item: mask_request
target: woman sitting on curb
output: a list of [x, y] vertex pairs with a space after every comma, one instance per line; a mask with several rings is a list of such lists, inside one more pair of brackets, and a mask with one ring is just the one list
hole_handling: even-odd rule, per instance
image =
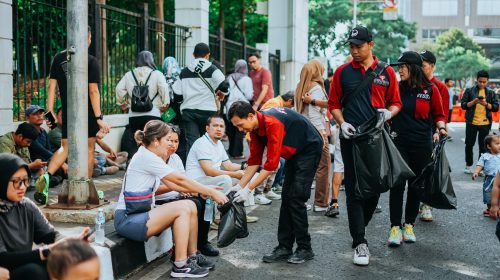
[[[11, 280], [20, 279], [35, 279], [39, 280], [48, 279], [47, 271], [45, 262], [52, 248], [61, 241], [67, 239], [61, 236], [47, 220], [35, 204], [24, 196], [30, 181], [30, 171], [26, 163], [20, 158], [15, 155], [2, 153], [0, 156], [0, 181], [0, 266], [9, 270]], [[86, 228], [77, 239], [83, 239], [90, 229]], [[34, 250], [32, 249], [33, 243], [46, 245]]]
[[175, 246], [175, 260], [171, 273], [171, 277], [202, 277], [208, 275], [208, 268], [213, 268], [213, 264], [208, 261], [197, 249], [198, 219], [195, 203], [188, 200], [180, 200], [154, 207], [155, 195], [171, 191], [198, 193], [211, 197], [217, 203], [224, 203], [228, 201], [227, 197], [216, 189], [209, 188], [189, 179], [166, 164], [165, 160], [168, 156], [169, 144], [166, 137], [172, 129], [164, 122], [157, 120], [152, 120], [146, 124], [144, 130], [140, 130], [135, 133], [135, 138], [138, 143], [142, 144], [131, 160], [125, 175], [123, 186], [115, 213], [115, 227], [118, 233], [127, 238], [138, 241], [145, 241], [149, 238], [159, 234], [167, 228], [172, 227]]

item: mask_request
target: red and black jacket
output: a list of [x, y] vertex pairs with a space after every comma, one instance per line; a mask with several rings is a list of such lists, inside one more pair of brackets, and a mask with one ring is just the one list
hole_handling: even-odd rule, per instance
[[449, 93], [448, 89], [444, 83], [438, 79], [434, 77], [430, 80], [435, 86], [436, 86], [440, 93], [442, 101], [443, 111], [445, 115], [446, 120], [448, 120], [449, 110], [449, 101], [450, 103]]
[[441, 95], [437, 87], [433, 84], [424, 87], [410, 88], [406, 82], [399, 82], [400, 94], [403, 106], [400, 112], [392, 119], [391, 128], [396, 135], [395, 140], [396, 144], [401, 144], [415, 146], [426, 146], [431, 143], [434, 124], [440, 121], [446, 121], [445, 114], [443, 110]]
[[332, 84], [330, 88], [328, 105], [330, 111], [337, 109], [342, 109], [344, 120], [356, 127], [370, 119], [374, 114], [374, 108], [387, 108], [394, 106], [401, 108], [401, 103], [396, 75], [392, 67], [386, 67], [382, 73], [374, 79], [371, 85], [366, 87], [358, 94], [350, 97], [346, 104], [342, 105], [341, 101], [344, 95], [353, 94], [358, 86], [368, 74], [374, 71], [379, 61], [374, 56], [374, 62], [366, 71], [362, 65], [355, 61], [344, 64], [335, 70]]
[[258, 129], [250, 133], [251, 140], [250, 143], [250, 156], [248, 161], [248, 165], [262, 165], [264, 148], [267, 147], [267, 159], [263, 166], [264, 170], [271, 171], [276, 170], [279, 164], [280, 156], [288, 160], [294, 155], [303, 151], [307, 152], [307, 149], [312, 146], [323, 145], [323, 141], [321, 136], [315, 127], [302, 115], [288, 108], [275, 107], [262, 110], [257, 112], [257, 116], [259, 125]]

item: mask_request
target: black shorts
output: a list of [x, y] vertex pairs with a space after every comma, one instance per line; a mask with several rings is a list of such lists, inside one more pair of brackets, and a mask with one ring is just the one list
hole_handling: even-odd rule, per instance
[[[91, 138], [96, 137], [97, 134], [100, 129], [95, 118], [90, 118], [89, 116], [88, 121], [88, 138]], [[67, 132], [68, 134], [67, 127], [67, 115], [63, 110], [62, 119], [63, 123], [62, 128], [62, 139], [67, 139], [68, 137]]]

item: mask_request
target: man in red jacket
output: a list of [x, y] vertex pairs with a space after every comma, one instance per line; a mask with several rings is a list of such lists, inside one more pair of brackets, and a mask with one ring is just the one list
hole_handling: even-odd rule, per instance
[[[280, 157], [286, 158], [285, 172], [278, 228], [278, 245], [271, 254], [263, 257], [264, 262], [286, 261], [297, 264], [312, 259], [314, 255], [311, 245], [311, 240], [308, 230], [308, 220], [305, 202], [311, 197], [311, 186], [322, 154], [323, 141], [317, 129], [302, 115], [290, 109], [281, 107], [270, 108], [256, 112], [249, 103], [240, 101], [234, 103], [229, 110], [228, 117], [234, 125], [241, 131], [250, 132], [250, 155], [245, 173], [238, 185], [233, 188], [238, 191], [235, 195], [235, 202], [245, 201], [253, 189], [262, 183], [272, 172], [278, 168]], [[263, 160], [263, 152], [267, 146], [267, 158], [260, 173], [254, 180], [250, 181], [258, 170]], [[292, 254], [294, 243], [298, 243], [296, 251]]]

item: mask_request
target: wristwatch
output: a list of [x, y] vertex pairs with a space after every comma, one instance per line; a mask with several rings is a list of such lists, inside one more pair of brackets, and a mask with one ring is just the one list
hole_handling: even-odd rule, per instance
[[95, 117], [97, 121], [98, 120], [103, 120], [103, 114], [99, 115], [101, 116]]

